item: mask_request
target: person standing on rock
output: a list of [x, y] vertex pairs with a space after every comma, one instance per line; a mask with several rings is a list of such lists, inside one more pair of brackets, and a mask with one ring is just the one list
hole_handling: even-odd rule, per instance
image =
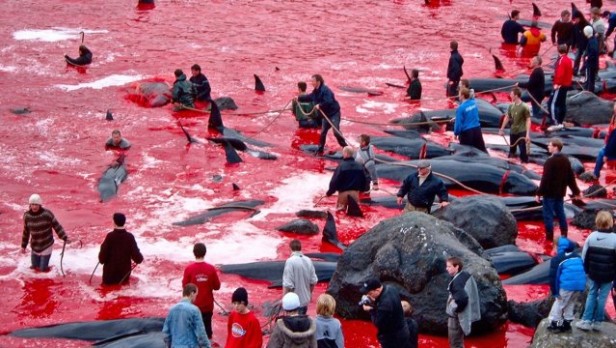
[[571, 331], [571, 323], [574, 319], [574, 305], [578, 296], [585, 290], [586, 284], [586, 276], [582, 259], [575, 251], [578, 245], [565, 237], [560, 237], [558, 243], [558, 254], [550, 260], [550, 285], [552, 295], [555, 299], [550, 311], [549, 316], [550, 324], [547, 329], [554, 333]]
[[447, 301], [446, 312], [448, 316], [448, 337], [450, 348], [464, 348], [464, 335], [468, 336], [471, 332], [471, 326], [473, 322], [480, 320], [481, 316], [480, 309], [480, 300], [475, 280], [468, 272], [462, 271], [463, 263], [461, 259], [457, 257], [449, 257], [446, 262], [446, 270], [453, 278], [448, 286], [449, 297]]
[[333, 132], [340, 146], [345, 147], [347, 144], [340, 130], [340, 123], [341, 117], [340, 106], [333, 93], [324, 83], [323, 77], [318, 74], [314, 74], [311, 79], [314, 90], [309, 94], [297, 96], [294, 100], [300, 102], [312, 102], [319, 117], [323, 116], [325, 118], [322, 123], [322, 127], [319, 142], [319, 146], [316, 152], [319, 155], [323, 154], [327, 136], [330, 128], [334, 128]]
[[417, 166], [417, 173], [411, 174], [405, 178], [397, 194], [397, 203], [401, 206], [404, 196], [407, 196], [407, 202], [404, 209], [407, 212], [417, 211], [429, 214], [434, 201], [435, 196], [439, 197], [441, 207], [448, 205], [448, 194], [445, 186], [442, 180], [434, 175], [431, 171], [431, 167], [430, 162], [426, 160], [421, 160]]
[[406, 323], [399, 293], [397, 289], [388, 285], [382, 285], [378, 279], [374, 278], [370, 278], [361, 286], [360, 291], [365, 296], [360, 303], [364, 311], [369, 312], [373, 323], [377, 329], [377, 338], [382, 348], [410, 348], [410, 339], [409, 330]]
[[567, 237], [568, 231], [568, 227], [564, 209], [564, 197], [568, 186], [572, 191], [574, 198], [580, 198], [580, 191], [577, 185], [574, 173], [568, 158], [561, 153], [563, 146], [562, 140], [555, 138], [551, 138], [548, 144], [548, 151], [552, 154], [545, 163], [541, 180], [535, 199], [539, 203], [543, 196], [543, 215], [546, 237], [546, 242], [550, 242], [554, 239], [553, 230], [553, 224], [554, 214], [558, 219], [561, 236]]
[[291, 256], [286, 260], [283, 272], [282, 282], [283, 290], [283, 295], [293, 292], [297, 294], [300, 304], [297, 309], [299, 314], [306, 314], [308, 305], [311, 300], [313, 290], [318, 280], [312, 260], [304, 255], [301, 250], [302, 249], [301, 242], [295, 239], [290, 242]]
[[616, 277], [616, 234], [612, 232], [613, 224], [613, 219], [612, 212], [603, 210], [598, 213], [595, 222], [597, 229], [589, 235], [585, 242], [582, 253], [582, 258], [584, 262], [584, 268], [589, 279], [589, 289], [581, 322], [577, 322], [575, 326], [580, 329], [586, 331], [591, 329], [595, 331], [600, 331], [601, 324], [604, 320], [605, 307], [606, 301]]
[[49, 272], [49, 262], [53, 249], [54, 239], [52, 229], [54, 230], [60, 239], [64, 240], [65, 243], [70, 243], [69, 239], [64, 230], [51, 211], [42, 207], [42, 198], [37, 194], [32, 194], [29, 199], [29, 210], [25, 212], [23, 216], [24, 224], [21, 246], [21, 252], [25, 254], [28, 243], [30, 243], [31, 251], [31, 268], [43, 272]]

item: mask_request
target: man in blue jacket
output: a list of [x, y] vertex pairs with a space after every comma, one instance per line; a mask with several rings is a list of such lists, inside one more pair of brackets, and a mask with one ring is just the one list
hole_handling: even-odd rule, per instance
[[340, 146], [343, 147], [348, 146], [340, 130], [340, 120], [341, 116], [339, 104], [335, 98], [334, 93], [324, 84], [324, 80], [322, 76], [318, 74], [312, 76], [311, 81], [314, 88], [312, 92], [309, 94], [299, 96], [294, 100], [301, 102], [312, 102], [320, 115], [328, 118], [324, 120], [323, 119], [317, 154], [321, 154], [323, 153], [328, 131], [333, 125], [334, 129], [334, 134]]
[[197, 286], [189, 282], [183, 289], [183, 296], [182, 300], [171, 308], [165, 321], [162, 331], [165, 343], [169, 347], [196, 347], [211, 348], [211, 344], [207, 336], [201, 314], [198, 308], [193, 303], [196, 298], [198, 291]]
[[547, 329], [553, 332], [565, 332], [571, 330], [571, 323], [574, 318], [574, 305], [576, 297], [580, 295], [585, 289], [586, 285], [586, 276], [582, 259], [575, 251], [578, 245], [565, 237], [561, 237], [558, 241], [558, 254], [550, 260], [550, 283], [552, 295], [555, 299], [549, 315], [549, 318], [551, 322]]
[[472, 146], [482, 151], [487, 153], [481, 130], [478, 109], [475, 100], [470, 97], [470, 91], [466, 88], [462, 88], [459, 94], [460, 104], [456, 112], [456, 116], [454, 126], [454, 135], [459, 138], [460, 144]]
[[417, 166], [418, 172], [410, 175], [405, 179], [397, 194], [397, 201], [398, 205], [402, 205], [403, 197], [407, 195], [408, 201], [405, 207], [405, 212], [417, 211], [429, 214], [436, 195], [439, 197], [441, 207], [448, 205], [448, 194], [443, 181], [432, 173], [430, 163], [426, 160], [421, 160]]

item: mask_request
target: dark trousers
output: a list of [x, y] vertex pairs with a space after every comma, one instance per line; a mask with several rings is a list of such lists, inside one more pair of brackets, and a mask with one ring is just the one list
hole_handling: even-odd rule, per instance
[[526, 132], [521, 132], [519, 133], [510, 133], [510, 148], [509, 153], [510, 157], [515, 156], [517, 148], [521, 149], [520, 150], [520, 158], [523, 163], [528, 163], [528, 155], [526, 149], [526, 140], [519, 140], [519, 143], [515, 146], [513, 146], [518, 140], [523, 138], [526, 136]]
[[584, 89], [590, 92], [594, 93], [595, 89], [595, 82], [598, 71], [598, 69], [589, 67], [587, 64], [585, 71], [586, 76], [586, 80], [584, 85]]
[[[523, 93], [522, 97], [522, 101], [527, 102], [531, 102], [532, 110], [532, 117], [537, 118], [541, 118], [543, 114], [540, 103], [542, 102], [543, 98], [544, 97], [538, 98], [534, 98], [534, 99], [529, 96], [531, 95], [527, 93]], [[534, 101], [536, 100], [537, 102]]]
[[561, 236], [567, 237], [568, 231], [568, 227], [566, 217], [564, 210], [564, 203], [563, 198], [555, 198], [543, 197], [543, 205], [542, 209], [545, 228], [546, 238], [547, 241], [553, 240], [554, 222], [553, 222], [555, 214], [558, 219], [560, 230]]
[[212, 319], [213, 313], [211, 312], [207, 313], [205, 312], [201, 312], [202, 317], [207, 335], [210, 340], [212, 339], [212, 333], [213, 335], [212, 326]]
[[[334, 130], [334, 134], [337, 140], [339, 145], [343, 147], [348, 145], [347, 144], [342, 135], [340, 131], [340, 117], [341, 119], [340, 111], [331, 115], [326, 115], [338, 131]], [[320, 136], [318, 152], [323, 152], [326, 141], [327, 135], [331, 127], [330, 123], [324, 119], [322, 123], [322, 128]]]
[[575, 58], [574, 57], [573, 72], [574, 76], [577, 76], [579, 73], [579, 69], [581, 61], [582, 56], [585, 51], [585, 47], [584, 49], [577, 48]]
[[43, 256], [39, 255], [36, 255], [33, 251], [31, 254], [31, 264], [33, 268], [38, 268], [39, 270], [44, 272], [48, 270], [48, 266], [50, 259], [51, 255], [52, 254]]
[[317, 128], [321, 127], [321, 124], [315, 119], [304, 119], [306, 120], [301, 120], [298, 122], [300, 128]]
[[552, 93], [548, 102], [549, 106], [549, 110], [551, 115], [552, 121], [556, 124], [562, 124], [565, 118], [567, 109], [566, 104], [567, 93], [570, 87], [561, 86], [559, 89], [555, 89]]
[[448, 81], [448, 83], [446, 89], [446, 95], [449, 97], [457, 96], [458, 92], [459, 80], [455, 81]]
[[482, 151], [487, 152], [480, 127], [476, 127], [464, 131], [459, 134], [459, 138], [460, 144], [472, 146]]

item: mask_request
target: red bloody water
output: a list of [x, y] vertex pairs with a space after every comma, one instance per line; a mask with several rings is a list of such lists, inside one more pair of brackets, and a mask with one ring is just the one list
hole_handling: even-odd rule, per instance
[[[4, 1], [0, 18], [0, 78], [1, 94], [0, 156], [5, 161], [0, 170], [0, 226], [1, 236], [0, 280], [3, 296], [0, 308], [4, 333], [20, 328], [74, 321], [167, 315], [168, 308], [179, 299], [181, 271], [191, 258], [191, 244], [201, 240], [210, 246], [207, 261], [218, 264], [253, 261], [252, 257], [284, 260], [291, 235], [276, 232], [275, 227], [294, 218], [294, 212], [319, 202], [320, 208], [333, 208], [334, 198], [319, 199], [327, 187], [331, 162], [302, 154], [297, 146], [318, 141], [318, 132], [298, 130], [290, 114], [224, 115], [225, 124], [247, 135], [276, 145], [269, 150], [279, 155], [277, 162], [265, 161], [243, 154], [243, 164], [226, 165], [221, 147], [211, 144], [186, 145], [177, 117], [192, 135], [202, 140], [207, 136], [205, 114], [172, 112], [170, 106], [150, 110], [126, 99], [127, 92], [138, 79], [162, 78], [171, 83], [173, 70], [199, 63], [211, 82], [214, 97], [231, 96], [245, 113], [284, 108], [295, 93], [295, 83], [315, 73], [322, 74], [342, 105], [342, 132], [352, 141], [361, 133], [380, 135], [389, 119], [408, 115], [420, 108], [444, 108], [452, 105], [443, 97], [449, 40], [458, 39], [465, 62], [465, 77], [494, 75], [489, 49], [500, 56], [509, 74], [524, 72], [528, 61], [508, 48], [500, 49], [500, 26], [510, 9], [521, 9], [523, 18], [531, 17], [531, 1], [434, 1], [427, 7], [420, 0], [374, 1], [161, 1], [152, 9], [138, 9], [134, 1]], [[39, 192], [75, 242], [68, 245], [63, 266], [67, 277], [60, 276], [60, 244], [56, 244], [50, 274], [35, 274], [29, 270], [28, 255], [19, 254], [21, 219], [29, 194]], [[100, 287], [100, 267], [89, 284], [99, 244], [111, 227], [111, 215], [118, 210], [128, 214], [128, 228], [135, 233], [147, 260], [135, 270], [130, 287], [104, 289]], [[119, 196], [107, 203], [98, 203], [97, 180], [115, 155], [103, 150], [103, 143], [116, 127], [134, 144], [128, 155], [129, 179], [120, 186]], [[214, 205], [239, 199], [264, 199], [267, 212], [250, 219], [245, 213], [230, 215], [200, 226], [176, 227], [171, 224]], [[250, 299], [259, 315], [262, 302], [280, 298], [280, 290], [268, 290], [264, 283], [221, 274], [224, 285], [216, 299], [227, 307], [231, 292], [241, 284], [249, 288]], [[468, 339], [474, 347], [519, 347], [528, 344], [534, 330], [509, 323], [491, 335]], [[336, 216], [341, 241], [350, 243], [382, 219], [399, 213], [381, 208], [365, 208], [365, 220]], [[422, 102], [414, 105], [403, 100], [404, 90], [384, 86], [386, 82], [405, 85], [402, 65], [420, 69], [424, 92]], [[375, 331], [371, 323], [342, 320], [348, 347], [376, 346]], [[86, 29], [85, 43], [94, 53], [94, 63], [86, 69], [68, 68], [61, 56], [66, 53], [75, 56], [80, 42], [79, 31]], [[89, 343], [59, 340], [25, 340], [0, 336], [0, 345], [15, 347], [81, 347]], [[529, 251], [543, 252], [541, 227], [522, 225], [518, 244]], [[524, 286], [506, 289], [510, 297], [520, 301], [546, 296], [545, 287]], [[568, 2], [542, 0], [543, 20], [552, 22]], [[336, 87], [345, 85], [380, 89], [385, 93], [377, 97], [343, 92]], [[302, 237], [305, 251], [336, 251], [316, 237]], [[226, 316], [214, 315], [215, 341], [224, 343]], [[445, 347], [447, 339], [420, 335], [422, 347]], [[266, 93], [254, 93], [252, 74], [258, 74], [266, 85]], [[28, 106], [33, 112], [23, 116], [11, 114], [8, 109]], [[396, 190], [395, 183], [383, 182], [382, 195]], [[50, 35], [72, 32], [66, 39], [49, 40]], [[104, 121], [107, 108], [114, 112], [114, 122]], [[574, 240], [583, 241], [583, 232], [573, 231]], [[234, 193], [230, 183], [237, 183], [243, 190]], [[450, 134], [434, 136], [445, 143]], [[328, 142], [331, 149], [338, 148], [330, 135]], [[320, 284], [315, 293], [325, 292], [326, 285]], [[382, 125], [369, 125], [352, 121], [368, 121]], [[112, 86], [101, 88], [108, 77]], [[47, 30], [35, 38], [34, 30]]]

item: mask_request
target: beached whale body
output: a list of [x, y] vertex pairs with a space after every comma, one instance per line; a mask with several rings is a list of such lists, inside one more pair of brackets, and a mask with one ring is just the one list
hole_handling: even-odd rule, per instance
[[[525, 176], [517, 173], [508, 171], [504, 169], [485, 164], [469, 162], [463, 162], [452, 159], [430, 159], [432, 170], [436, 175], [443, 174], [465, 185], [477, 190], [488, 193], [509, 193], [517, 195], [534, 195], [538, 187], [535, 183]], [[377, 172], [379, 177], [394, 180], [401, 182], [409, 175], [416, 172], [416, 168], [410, 166], [417, 166], [417, 161], [406, 161], [388, 164], [377, 164]], [[442, 178], [447, 187], [452, 187], [459, 186], [457, 183], [447, 178]]]

